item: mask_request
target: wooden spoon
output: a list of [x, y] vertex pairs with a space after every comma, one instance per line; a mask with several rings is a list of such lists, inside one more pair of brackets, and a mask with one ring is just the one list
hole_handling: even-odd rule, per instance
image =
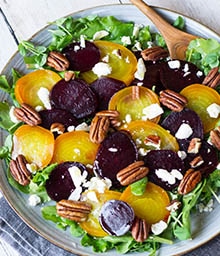
[[194, 35], [184, 32], [174, 27], [166, 21], [155, 11], [143, 1], [141, 0], [129, 0], [137, 7], [153, 22], [164, 38], [166, 42], [170, 55], [171, 59], [177, 59], [184, 60], [185, 58], [185, 53], [188, 46], [190, 42], [198, 37]]

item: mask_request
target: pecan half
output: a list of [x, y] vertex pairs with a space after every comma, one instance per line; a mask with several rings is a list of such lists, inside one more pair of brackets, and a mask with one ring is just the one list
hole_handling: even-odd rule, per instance
[[19, 120], [26, 123], [27, 124], [33, 126], [35, 126], [41, 123], [41, 118], [38, 112], [33, 108], [27, 104], [26, 103], [22, 103], [20, 108], [16, 107], [14, 109], [14, 114], [18, 120]]
[[204, 162], [204, 161], [201, 155], [196, 156], [192, 161], [189, 162], [191, 163], [189, 163], [192, 168], [195, 168], [203, 164]]
[[131, 230], [132, 237], [138, 242], [144, 242], [148, 237], [150, 229], [150, 225], [146, 223], [146, 220], [135, 217]]
[[197, 154], [199, 151], [201, 147], [201, 145], [202, 143], [200, 138], [192, 138], [189, 144], [187, 151], [187, 153], [192, 153]]
[[98, 143], [98, 144], [102, 142], [106, 136], [107, 135], [110, 124], [110, 121], [108, 117], [104, 116], [98, 116], [96, 115], [93, 119], [91, 123], [89, 135], [90, 139], [93, 143]]
[[24, 186], [28, 185], [30, 182], [31, 177], [31, 173], [27, 168], [27, 162], [24, 156], [22, 155], [18, 155], [15, 160], [13, 159], [10, 161], [9, 166], [10, 171], [14, 179], [20, 184]]
[[50, 130], [52, 133], [63, 134], [65, 130], [65, 126], [61, 123], [53, 123], [52, 125], [51, 123]]
[[219, 67], [214, 67], [216, 68], [212, 68], [209, 72], [204, 79], [202, 83], [205, 85], [206, 85], [212, 88], [216, 88], [220, 83], [220, 78]]
[[126, 186], [133, 183], [134, 182], [139, 180], [147, 175], [149, 171], [149, 168], [144, 166], [144, 162], [142, 161], [137, 161], [129, 165], [125, 168], [121, 170], [117, 173], [117, 179], [120, 183], [121, 185]]
[[215, 129], [210, 131], [210, 141], [219, 151], [220, 149], [220, 126], [219, 126]]
[[57, 71], [64, 71], [68, 69], [69, 67], [69, 62], [67, 58], [61, 53], [56, 51], [51, 51], [48, 56], [47, 59], [47, 65], [53, 68]]
[[115, 127], [119, 127], [121, 124], [121, 123], [119, 119], [120, 113], [116, 110], [105, 110], [101, 111], [95, 114], [98, 116], [103, 117], [104, 117], [104, 116], [109, 118], [111, 126]]
[[71, 70], [69, 70], [65, 72], [64, 75], [64, 80], [68, 82], [68, 81], [76, 79], [75, 78], [75, 72]]
[[202, 176], [201, 172], [198, 170], [190, 169], [188, 170], [187, 170], [185, 174], [178, 187], [178, 193], [184, 195], [192, 191], [201, 180]]
[[80, 201], [66, 200], [64, 199], [58, 202], [57, 201], [56, 207], [58, 215], [60, 215], [60, 216], [74, 221], [81, 222], [86, 220], [88, 215], [91, 211], [92, 207], [89, 203]]
[[168, 57], [169, 56], [169, 52], [165, 49], [163, 47], [157, 46], [153, 46], [155, 47], [148, 48], [141, 51], [141, 55], [144, 60], [147, 61], [155, 61], [163, 59]]
[[168, 89], [160, 92], [160, 95], [159, 99], [162, 104], [170, 109], [170, 110], [178, 112], [182, 111], [183, 109], [186, 105], [188, 101], [187, 100], [184, 96], [178, 93]]

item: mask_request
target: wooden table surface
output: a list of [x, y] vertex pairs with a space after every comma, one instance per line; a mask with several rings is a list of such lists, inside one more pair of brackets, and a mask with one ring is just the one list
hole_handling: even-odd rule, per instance
[[[28, 39], [40, 29], [48, 23], [68, 14], [91, 7], [114, 4], [129, 4], [129, 0], [64, 0], [60, 1], [46, 0], [0, 0], [0, 72], [17, 49], [17, 42]], [[220, 0], [207, 0], [203, 1], [199, 0], [147, 0], [148, 4], [168, 9], [179, 12], [181, 14], [188, 16], [205, 25], [220, 34], [220, 20], [219, 16], [220, 12]], [[1, 246], [0, 248], [0, 255], [4, 255]], [[9, 253], [5, 255], [10, 255]], [[0, 244], [2, 246], [1, 241]], [[7, 247], [7, 245], [3, 245]]]

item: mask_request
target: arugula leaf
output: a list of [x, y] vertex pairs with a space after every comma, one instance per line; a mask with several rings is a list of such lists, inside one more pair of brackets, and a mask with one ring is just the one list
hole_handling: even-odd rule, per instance
[[220, 44], [217, 40], [213, 39], [209, 39], [197, 38], [199, 39], [192, 40], [190, 43], [186, 52], [186, 60], [191, 62], [193, 63], [207, 74], [212, 68], [216, 67], [220, 67]]
[[185, 20], [182, 18], [184, 17], [178, 16], [175, 21], [174, 20], [173, 26], [181, 30], [183, 30], [183, 29], [185, 25]]

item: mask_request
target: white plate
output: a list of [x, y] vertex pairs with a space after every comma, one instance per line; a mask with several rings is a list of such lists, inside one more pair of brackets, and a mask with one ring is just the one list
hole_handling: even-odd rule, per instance
[[[41, 217], [40, 208], [38, 207], [30, 207], [27, 203], [27, 196], [12, 188], [8, 183], [5, 172], [6, 168], [5, 162], [1, 161], [0, 166], [1, 173], [0, 178], [0, 186], [4, 195], [12, 207], [23, 220], [33, 229], [45, 238], [60, 247], [74, 253], [86, 256], [101, 255], [112, 256], [112, 252], [97, 254], [92, 252], [91, 248], [85, 248], [80, 245], [80, 240], [72, 237], [68, 231], [65, 232], [57, 229], [53, 223], [46, 221]], [[175, 255], [185, 253], [195, 248], [200, 246], [220, 233], [220, 205], [215, 205], [214, 209], [211, 213], [205, 214], [199, 214], [195, 216], [192, 221], [192, 232], [193, 240], [177, 242], [173, 245], [164, 245], [160, 250], [161, 255]], [[152, 23], [135, 7], [131, 5], [108, 5], [89, 9], [73, 14], [74, 17], [78, 17], [92, 15], [98, 15], [102, 16], [113, 15], [118, 18], [125, 21], [133, 21], [139, 24], [148, 24], [155, 29]], [[187, 31], [193, 33], [205, 38], [214, 38], [220, 41], [219, 35], [204, 26], [189, 18], [185, 17]], [[10, 79], [10, 72], [11, 68], [14, 68], [22, 73], [26, 72], [22, 57], [17, 52], [9, 61], [2, 73]], [[50, 35], [47, 31], [48, 27], [46, 27], [33, 36], [33, 42], [40, 44], [48, 44], [50, 41]], [[165, 9], [155, 8], [159, 13], [169, 21], [173, 21], [177, 18], [179, 14]], [[0, 91], [0, 102], [8, 98], [8, 96], [4, 93]], [[0, 145], [3, 144], [6, 134], [1, 131], [0, 138]], [[137, 256], [146, 256], [147, 252], [136, 254]], [[135, 254], [129, 253], [125, 255], [131, 256]], [[115, 251], [113, 255], [118, 255]]]

